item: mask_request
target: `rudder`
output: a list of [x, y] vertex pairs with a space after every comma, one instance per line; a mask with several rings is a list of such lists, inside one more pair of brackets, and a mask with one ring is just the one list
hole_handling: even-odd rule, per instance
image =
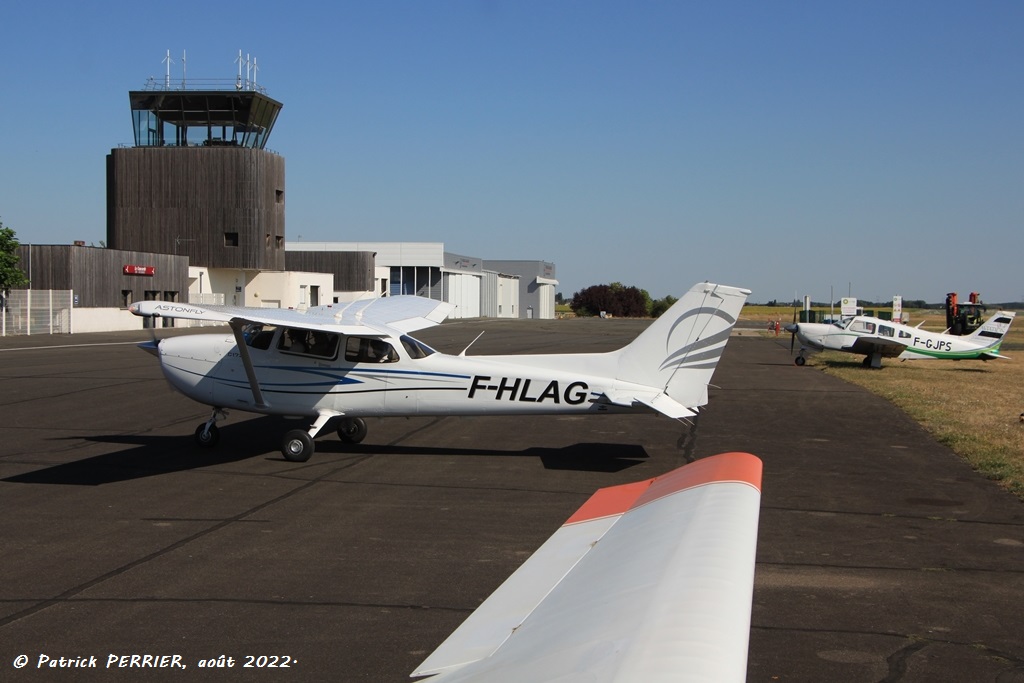
[[710, 283], [698, 283], [631, 343], [620, 350], [617, 379], [659, 389], [682, 406], [693, 407], [706, 404], [708, 385], [750, 290]]

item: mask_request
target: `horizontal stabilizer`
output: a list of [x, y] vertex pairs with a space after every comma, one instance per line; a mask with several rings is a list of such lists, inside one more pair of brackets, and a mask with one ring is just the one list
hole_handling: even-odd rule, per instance
[[605, 390], [602, 395], [608, 403], [631, 408], [639, 404], [645, 406], [674, 419], [693, 417], [698, 413], [688, 408], [663, 392], [656, 392], [652, 391], [646, 392], [639, 391], [633, 392], [618, 390]]
[[746, 453], [727, 453], [696, 461], [655, 479], [600, 490], [500, 587], [411, 675], [436, 675], [429, 683], [565, 680], [610, 681], [743, 681], [745, 677], [760, 495], [761, 461]]

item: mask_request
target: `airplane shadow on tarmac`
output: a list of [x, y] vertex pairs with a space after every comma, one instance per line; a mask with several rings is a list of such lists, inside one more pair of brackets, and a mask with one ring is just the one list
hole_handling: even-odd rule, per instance
[[[635, 444], [591, 443], [578, 443], [558, 448], [534, 447], [518, 450], [428, 447], [424, 446], [396, 446], [365, 444], [340, 444], [336, 445], [340, 454], [354, 454], [386, 456], [390, 455], [441, 456], [527, 457], [540, 459], [546, 469], [610, 473], [619, 472], [644, 462], [649, 456], [642, 446]], [[317, 454], [337, 452], [328, 446], [320, 450], [318, 441]]]
[[[300, 424], [275, 416], [262, 416], [247, 421], [220, 427], [221, 439], [218, 447], [208, 449], [197, 446], [191, 436], [172, 436], [145, 434], [121, 434], [66, 437], [62, 440], [136, 446], [131, 448], [51, 466], [1, 479], [10, 483], [94, 486], [237, 462], [260, 456], [287, 463], [276, 449], [268, 451], [268, 445], [276, 445], [281, 435]], [[546, 469], [603, 472], [618, 472], [641, 463], [649, 457], [644, 448], [636, 444], [580, 443], [558, 448], [533, 447], [517, 450], [458, 448], [362, 444], [342, 444], [325, 433], [324, 438], [317, 440], [317, 450], [310, 463], [293, 463], [297, 468], [321, 463], [327, 458], [356, 455], [399, 456], [506, 456], [539, 458]]]

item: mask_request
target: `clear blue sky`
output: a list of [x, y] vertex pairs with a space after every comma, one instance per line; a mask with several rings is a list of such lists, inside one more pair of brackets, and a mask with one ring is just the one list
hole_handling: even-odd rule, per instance
[[897, 294], [938, 303], [948, 291], [980, 291], [986, 301], [1024, 300], [1024, 3], [972, 1], [730, 2], [475, 1], [354, 2], [94, 3], [9, 0], [0, 5], [0, 159], [0, 219], [26, 243], [105, 240], [105, 157], [112, 147], [133, 142], [127, 92], [164, 73], [165, 50], [176, 58], [171, 77], [180, 79], [180, 54], [186, 50], [189, 78], [234, 78], [238, 49], [257, 57], [259, 83], [285, 105], [268, 145], [287, 159], [286, 219], [288, 240], [441, 241], [449, 251], [486, 258], [552, 260], [564, 294], [612, 280], [646, 289], [655, 297], [681, 293], [695, 281], [708, 280], [752, 288], [754, 301], [828, 295], [881, 299]]

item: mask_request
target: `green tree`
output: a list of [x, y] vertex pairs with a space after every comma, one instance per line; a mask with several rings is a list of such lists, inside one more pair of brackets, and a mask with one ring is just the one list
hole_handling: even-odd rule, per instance
[[21, 269], [17, 265], [19, 260], [17, 249], [19, 245], [14, 230], [3, 225], [0, 220], [0, 292], [6, 293], [12, 288], [22, 287], [28, 284], [27, 278]]
[[579, 315], [596, 315], [603, 311], [615, 317], [644, 317], [649, 315], [648, 300], [642, 290], [631, 286], [627, 287], [616, 281], [610, 285], [595, 285], [575, 293], [569, 307]]
[[665, 298], [654, 301], [651, 306], [651, 315], [656, 318], [659, 317], [669, 309], [678, 299], [671, 295], [667, 295]]

